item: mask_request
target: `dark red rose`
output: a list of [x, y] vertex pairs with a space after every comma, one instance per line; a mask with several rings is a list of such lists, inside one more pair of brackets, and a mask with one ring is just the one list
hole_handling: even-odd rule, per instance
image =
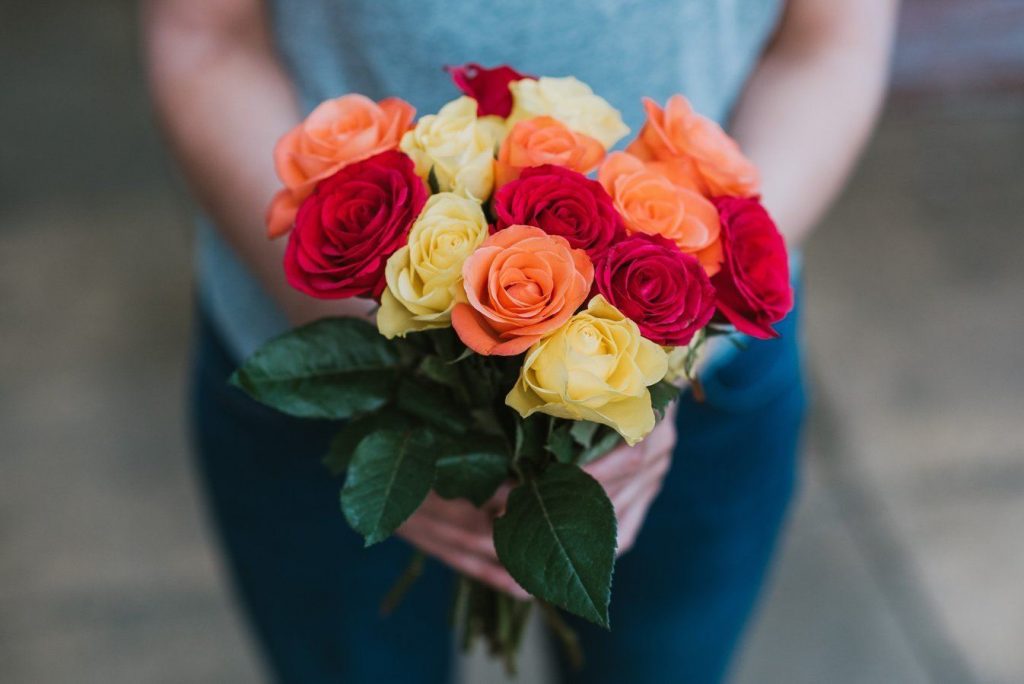
[[460, 66], [446, 66], [445, 70], [449, 73], [456, 86], [465, 94], [475, 99], [478, 104], [478, 116], [495, 115], [506, 118], [512, 110], [513, 98], [508, 87], [511, 82], [534, 77], [523, 74], [506, 65], [490, 68], [486, 68], [476, 63], [467, 63]]
[[539, 227], [547, 233], [565, 238], [573, 248], [583, 249], [595, 260], [605, 249], [625, 235], [620, 216], [616, 210], [612, 199], [600, 184], [575, 171], [551, 165], [526, 168], [517, 180], [507, 183], [495, 193], [493, 206], [497, 221], [495, 227], [499, 230], [512, 225], [530, 225]]
[[717, 306], [719, 313], [739, 331], [762, 340], [779, 336], [771, 326], [785, 317], [793, 306], [793, 295], [790, 283], [787, 251], [782, 237], [771, 218], [758, 199], [725, 196], [712, 199], [720, 215], [723, 261], [721, 269], [712, 279], [717, 292]]
[[613, 245], [604, 252], [595, 265], [595, 284], [599, 292], [626, 316], [636, 322], [644, 337], [661, 345], [678, 346], [688, 344], [695, 333], [709, 322], [715, 311], [715, 290], [698, 259], [692, 255], [681, 252], [674, 243], [660, 236], [636, 233]]
[[405, 244], [409, 229], [427, 199], [427, 190], [423, 181], [415, 174], [413, 162], [403, 153], [391, 149], [348, 166], [319, 182], [314, 191], [299, 207], [287, 247], [284, 262], [287, 279], [291, 286], [314, 297], [326, 299], [347, 298], [357, 296], [379, 298], [385, 287], [385, 265], [389, 256]]

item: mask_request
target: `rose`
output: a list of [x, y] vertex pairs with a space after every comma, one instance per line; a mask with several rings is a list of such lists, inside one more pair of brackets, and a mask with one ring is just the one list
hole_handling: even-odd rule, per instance
[[410, 225], [427, 199], [427, 189], [414, 171], [412, 162], [405, 154], [391, 150], [347, 166], [319, 183], [314, 192], [300, 206], [286, 250], [284, 263], [287, 280], [295, 288], [314, 297], [327, 299], [359, 296], [379, 298], [385, 286], [384, 270], [388, 257], [404, 244]]
[[511, 111], [513, 103], [512, 95], [509, 89], [509, 84], [515, 81], [535, 78], [519, 72], [507, 65], [502, 65], [492, 68], [486, 68], [472, 62], [459, 66], [445, 66], [446, 70], [459, 90], [477, 102], [477, 115], [481, 117], [490, 116], [507, 117]]
[[493, 185], [493, 166], [495, 142], [491, 128], [477, 124], [476, 101], [464, 96], [445, 104], [437, 114], [422, 117], [413, 129], [404, 134], [399, 148], [408, 154], [416, 164], [416, 173], [426, 180], [432, 171], [442, 192], [452, 192], [482, 202], [490, 195]]
[[544, 335], [563, 324], [588, 296], [593, 278], [593, 266], [585, 252], [571, 248], [564, 238], [546, 234], [540, 228], [529, 226], [511, 226], [488, 237], [464, 263], [463, 272], [465, 301], [457, 303], [452, 312], [452, 323], [463, 344], [480, 354], [509, 356], [521, 353]]
[[549, 116], [561, 122], [574, 131], [596, 139], [607, 149], [630, 132], [620, 115], [607, 101], [593, 93], [590, 87], [573, 77], [556, 78], [542, 77], [535, 80], [530, 79], [513, 82], [509, 85], [514, 101], [513, 109], [508, 118], [510, 126], [522, 120], [539, 116]]
[[573, 248], [584, 249], [593, 259], [624, 234], [621, 219], [610, 197], [601, 185], [577, 172], [551, 165], [525, 169], [519, 179], [504, 186], [495, 193], [493, 204], [498, 230], [515, 224], [537, 226], [549, 234], [564, 237]]
[[692, 176], [702, 187], [706, 196], [728, 195], [751, 196], [758, 192], [759, 178], [756, 167], [744, 156], [735, 142], [713, 121], [696, 113], [682, 95], [674, 95], [668, 101], [664, 110], [648, 98], [643, 99], [648, 118], [638, 136], [625, 150], [643, 160], [654, 160], [669, 163], [676, 167], [675, 174]]
[[321, 103], [303, 121], [280, 139], [274, 149], [275, 170], [286, 187], [275, 195], [267, 211], [267, 226], [270, 237], [277, 237], [288, 232], [293, 224], [299, 204], [311, 194], [316, 183], [347, 165], [396, 147], [415, 115], [415, 109], [401, 99], [389, 98], [377, 103], [361, 95], [351, 94]]
[[668, 369], [665, 350], [642, 336], [636, 324], [599, 295], [592, 299], [586, 310], [575, 315], [563, 326], [531, 347], [524, 360], [519, 379], [506, 398], [506, 404], [525, 418], [537, 412], [574, 420], [587, 420], [611, 426], [631, 445], [641, 441], [654, 427], [655, 419], [648, 387], [663, 379]]
[[495, 168], [497, 186], [501, 187], [519, 177], [524, 168], [549, 164], [573, 170], [583, 174], [588, 173], [598, 166], [606, 151], [598, 140], [573, 131], [559, 121], [547, 116], [540, 116], [518, 122], [501, 143]]
[[724, 260], [720, 272], [711, 279], [717, 293], [717, 307], [719, 312], [741, 332], [756, 338], [765, 339], [779, 336], [770, 326], [783, 319], [793, 306], [793, 296], [789, 276], [788, 260], [784, 241], [770, 216], [756, 198], [719, 197], [714, 200], [721, 217], [722, 243]]
[[672, 183], [669, 179], [630, 154], [615, 152], [608, 156], [599, 171], [598, 179], [612, 197], [628, 232], [660, 235], [674, 242], [681, 251], [695, 255], [710, 275], [717, 272], [721, 258], [719, 242], [719, 217], [714, 205], [698, 193]]
[[404, 337], [408, 332], [450, 326], [451, 310], [462, 287], [462, 268], [465, 260], [488, 235], [488, 225], [482, 209], [478, 203], [451, 193], [440, 193], [430, 197], [409, 233], [407, 245], [401, 247], [388, 259], [385, 272], [387, 287], [383, 293], [377, 319], [379, 331], [387, 338]]
[[703, 268], [695, 257], [680, 252], [674, 244], [662, 237], [637, 233], [611, 246], [595, 263], [595, 283], [599, 292], [616, 308], [636, 323], [644, 337], [660, 345], [675, 346], [687, 344], [696, 332], [709, 322], [715, 312], [715, 291]]

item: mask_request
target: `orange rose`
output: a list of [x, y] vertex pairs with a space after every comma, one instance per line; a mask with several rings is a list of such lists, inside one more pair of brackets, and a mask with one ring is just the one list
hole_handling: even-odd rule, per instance
[[682, 252], [693, 254], [700, 260], [709, 276], [718, 271], [722, 256], [719, 240], [720, 227], [718, 213], [714, 205], [698, 192], [676, 184], [668, 177], [658, 172], [658, 164], [647, 165], [632, 155], [624, 152], [614, 152], [607, 157], [599, 171], [598, 180], [611, 196], [617, 209], [622, 216], [627, 232], [660, 235], [674, 242]]
[[497, 232], [485, 240], [462, 265], [466, 301], [457, 303], [452, 312], [452, 324], [461, 340], [471, 349], [480, 354], [509, 356], [522, 353], [535, 342], [567, 321], [588, 296], [594, 274], [593, 265], [584, 250], [572, 249], [564, 238], [551, 235], [534, 226], [514, 225]]
[[664, 110], [647, 97], [643, 101], [647, 114], [647, 120], [636, 139], [625, 150], [643, 160], [664, 162], [674, 167], [672, 173], [677, 176], [691, 175], [707, 196], [725, 195], [747, 197], [758, 194], [759, 176], [756, 167], [743, 155], [735, 141], [713, 121], [696, 113], [682, 95], [674, 95], [668, 101]]
[[415, 108], [399, 98], [389, 98], [377, 103], [361, 95], [351, 94], [320, 103], [303, 121], [279, 140], [274, 149], [275, 170], [286, 187], [275, 195], [267, 212], [267, 226], [270, 237], [277, 237], [289, 231], [300, 203], [310, 195], [317, 182], [333, 174], [347, 165], [397, 147], [401, 137], [409, 127], [415, 114]]
[[550, 164], [570, 169], [585, 174], [597, 167], [605, 153], [604, 146], [595, 138], [573, 131], [560, 122], [549, 116], [540, 116], [519, 121], [505, 138], [500, 148], [496, 165], [496, 183], [498, 187], [518, 178], [523, 168]]

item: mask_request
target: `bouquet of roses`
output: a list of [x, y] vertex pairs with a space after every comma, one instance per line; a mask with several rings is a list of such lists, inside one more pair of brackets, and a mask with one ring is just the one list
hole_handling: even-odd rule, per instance
[[[340, 499], [343, 515], [369, 546], [386, 539], [416, 510], [430, 491], [482, 505], [506, 482], [512, 487], [502, 514], [493, 523], [498, 558], [514, 579], [557, 620], [556, 606], [607, 627], [616, 540], [615, 512], [601, 485], [580, 467], [620, 444], [641, 442], [680, 390], [673, 381], [686, 378], [698, 392], [694, 369], [702, 344], [711, 336], [738, 332], [765, 339], [793, 304], [783, 238], [758, 200], [758, 172], [718, 125], [696, 113], [680, 94], [664, 107], [645, 99], [647, 122], [625, 151], [607, 151], [629, 132], [617, 111], [575, 78], [533, 78], [506, 66], [490, 69], [471, 64], [448, 70], [464, 95], [414, 122], [414, 108], [396, 97], [375, 102], [355, 93], [325, 102], [279, 141], [273, 159], [284, 186], [268, 209], [269, 235], [288, 239], [284, 268], [290, 285], [316, 298], [369, 298], [379, 303], [375, 325], [357, 318], [326, 318], [269, 341], [231, 379], [255, 399], [294, 416], [343, 420], [324, 462], [333, 473], [346, 476]], [[462, 580], [454, 614], [468, 641], [480, 634], [511, 663], [529, 605], [473, 581]]]

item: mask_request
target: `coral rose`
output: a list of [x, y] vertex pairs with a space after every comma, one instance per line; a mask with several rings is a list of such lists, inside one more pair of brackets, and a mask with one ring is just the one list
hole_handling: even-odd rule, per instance
[[361, 95], [350, 94], [321, 103], [303, 121], [279, 140], [274, 149], [275, 170], [286, 187], [275, 195], [267, 212], [267, 225], [269, 237], [277, 237], [288, 232], [293, 223], [299, 204], [311, 194], [317, 182], [333, 174], [345, 166], [398, 146], [400, 139], [409, 127], [416, 110], [402, 99], [389, 98], [377, 103]]
[[426, 180], [432, 171], [442, 192], [452, 192], [482, 202], [488, 198], [493, 188], [494, 133], [492, 128], [479, 124], [476, 114], [476, 102], [472, 98], [464, 96], [445, 104], [436, 115], [423, 116], [412, 130], [408, 131], [400, 142], [400, 149], [408, 154], [416, 164], [416, 173]]
[[610, 247], [595, 264], [595, 283], [598, 290], [614, 306], [637, 324], [644, 337], [658, 344], [668, 346], [686, 345], [711, 319], [715, 310], [715, 291], [706, 273], [696, 258], [682, 252], [671, 242], [660, 236], [636, 233]]
[[746, 197], [758, 194], [759, 176], [756, 167], [743, 155], [735, 141], [713, 121], [697, 113], [682, 95], [674, 95], [668, 101], [664, 110], [648, 97], [643, 100], [648, 119], [636, 139], [625, 150], [641, 159], [664, 162], [675, 167], [674, 174], [692, 176], [707, 196], [729, 195]]
[[790, 281], [787, 253], [783, 238], [769, 215], [758, 200], [751, 198], [721, 197], [714, 200], [721, 216], [722, 240], [724, 259], [722, 270], [711, 280], [716, 289], [718, 311], [741, 332], [761, 340], [779, 336], [770, 326], [784, 318], [793, 306], [793, 295]]
[[472, 62], [459, 66], [446, 66], [445, 70], [449, 73], [456, 86], [466, 95], [477, 101], [477, 117], [494, 116], [506, 118], [511, 112], [513, 100], [509, 86], [512, 82], [534, 77], [523, 74], [505, 64], [490, 69]]
[[542, 337], [567, 321], [588, 296], [593, 278], [593, 266], [585, 252], [571, 248], [564, 238], [547, 234], [539, 228], [530, 226], [511, 226], [488, 237], [464, 263], [463, 272], [465, 301], [457, 303], [452, 312], [452, 325], [465, 345], [479, 354], [509, 356], [521, 353]]
[[717, 272], [721, 259], [719, 240], [720, 229], [718, 213], [713, 204], [698, 193], [675, 184], [669, 179], [630, 154], [615, 152], [608, 156], [599, 171], [598, 180], [612, 197], [616, 207], [622, 216], [628, 232], [660, 235], [674, 242], [681, 251], [696, 255], [710, 276]]
[[606, 149], [610, 148], [619, 140], [629, 133], [629, 129], [622, 120], [620, 113], [605, 100], [594, 93], [589, 86], [573, 77], [542, 77], [535, 80], [530, 79], [513, 82], [509, 85], [514, 101], [513, 109], [508, 118], [510, 126], [522, 120], [539, 116], [549, 116], [561, 122], [574, 131], [584, 134], [599, 141]]
[[577, 172], [556, 166], [545, 165], [526, 169], [519, 179], [504, 186], [495, 193], [493, 204], [497, 229], [504, 229], [511, 225], [522, 224], [537, 226], [549, 234], [564, 237], [573, 248], [584, 249], [593, 259], [625, 234], [621, 220], [610, 197], [601, 185]]
[[465, 260], [488, 235], [488, 225], [481, 206], [476, 202], [451, 193], [440, 193], [430, 197], [409, 233], [407, 245], [400, 248], [388, 259], [386, 269], [387, 288], [383, 293], [377, 323], [381, 334], [388, 338], [403, 337], [409, 332], [449, 326], [451, 310], [462, 287], [462, 268]]
[[666, 352], [660, 346], [644, 338], [635, 323], [598, 295], [592, 299], [586, 310], [575, 315], [563, 326], [534, 345], [526, 355], [518, 381], [506, 397], [506, 404], [525, 417], [538, 412], [573, 420], [587, 420], [607, 425], [618, 431], [630, 446], [638, 443], [654, 428], [655, 418], [648, 387], [662, 380], [668, 371]]
[[572, 130], [548, 115], [522, 120], [514, 125], [502, 142], [495, 167], [496, 184], [499, 188], [519, 177], [524, 168], [550, 164], [585, 174], [595, 169], [604, 157], [605, 149], [598, 140]]
[[287, 281], [295, 288], [314, 297], [329, 299], [360, 296], [379, 298], [385, 286], [385, 267], [388, 257], [405, 243], [410, 226], [427, 199], [427, 189], [421, 179], [415, 174], [412, 161], [401, 152], [390, 150], [347, 166], [319, 183], [314, 192], [300, 207], [286, 249], [284, 264]]

